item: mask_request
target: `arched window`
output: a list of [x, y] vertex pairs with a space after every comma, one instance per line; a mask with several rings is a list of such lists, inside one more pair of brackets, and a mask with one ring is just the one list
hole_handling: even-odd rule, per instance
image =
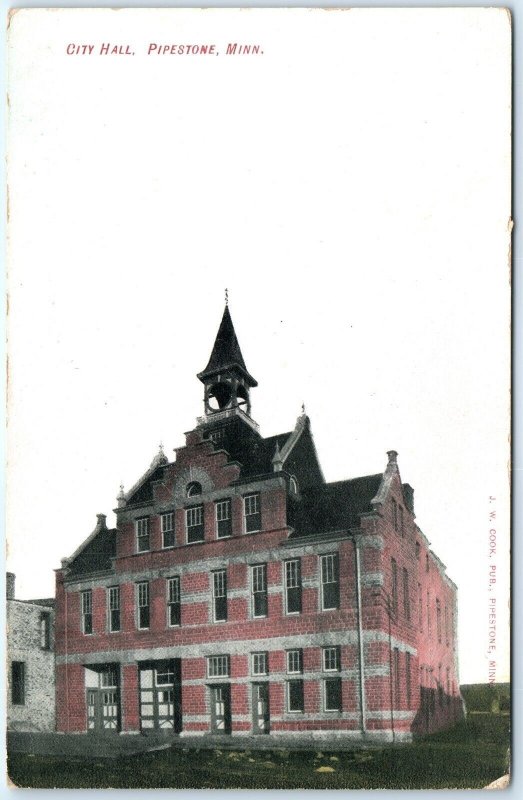
[[298, 484], [297, 480], [293, 475], [292, 477], [291, 475], [289, 485], [290, 483], [290, 490], [291, 494], [297, 494], [298, 492]]
[[187, 485], [186, 493], [187, 491], [187, 497], [192, 497], [197, 496], [202, 494], [202, 485], [198, 482], [192, 482]]

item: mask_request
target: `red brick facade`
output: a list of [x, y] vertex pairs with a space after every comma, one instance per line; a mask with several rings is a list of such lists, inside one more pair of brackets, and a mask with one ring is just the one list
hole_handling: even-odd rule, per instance
[[133, 733], [163, 730], [174, 735], [241, 734], [295, 734], [362, 739], [402, 739], [448, 726], [462, 715], [456, 652], [456, 590], [414, 519], [411, 487], [401, 483], [394, 451], [382, 475], [325, 485], [316, 457], [308, 418], [303, 414], [292, 433], [263, 440], [249, 416], [236, 406], [207, 413], [171, 463], [161, 454], [138, 484], [119, 500], [116, 531], [108, 531], [102, 514], [94, 532], [56, 574], [57, 729], [63, 731], [109, 730]]

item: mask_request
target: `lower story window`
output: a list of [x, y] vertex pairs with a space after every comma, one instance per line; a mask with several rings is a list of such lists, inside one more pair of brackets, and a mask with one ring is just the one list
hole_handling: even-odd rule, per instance
[[325, 711], [341, 711], [342, 707], [342, 701], [341, 678], [329, 678], [324, 680], [324, 703]]
[[299, 679], [297, 680], [291, 680], [287, 682], [288, 696], [288, 712], [304, 712], [304, 685], [303, 680]]
[[25, 705], [25, 662], [13, 661], [11, 667], [11, 700], [14, 705]]

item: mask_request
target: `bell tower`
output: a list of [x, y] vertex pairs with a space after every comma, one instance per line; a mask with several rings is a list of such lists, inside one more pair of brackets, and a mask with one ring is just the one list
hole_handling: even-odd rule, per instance
[[235, 332], [227, 301], [208, 365], [197, 376], [204, 385], [204, 404], [205, 416], [207, 420], [230, 417], [237, 414], [251, 416], [250, 389], [257, 386], [257, 381], [251, 376], [246, 367]]

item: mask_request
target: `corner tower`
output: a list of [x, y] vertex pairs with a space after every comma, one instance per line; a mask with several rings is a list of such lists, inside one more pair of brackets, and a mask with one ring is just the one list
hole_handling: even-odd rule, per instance
[[209, 421], [215, 418], [234, 416], [238, 411], [251, 417], [250, 389], [257, 386], [257, 382], [247, 370], [235, 332], [228, 305], [226, 304], [221, 322], [207, 366], [197, 376], [204, 385], [204, 400], [205, 418]]

